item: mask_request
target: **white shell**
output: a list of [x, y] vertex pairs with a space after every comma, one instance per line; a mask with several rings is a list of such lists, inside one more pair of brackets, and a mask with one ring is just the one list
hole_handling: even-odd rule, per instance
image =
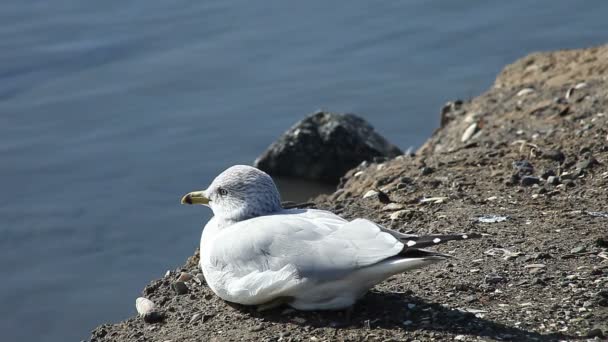
[[461, 138], [461, 142], [465, 142], [470, 139], [477, 130], [478, 126], [477, 123], [473, 123], [465, 130]]
[[146, 298], [142, 297], [138, 297], [136, 300], [136, 309], [140, 316], [143, 316], [153, 311], [155, 307], [155, 306], [154, 302]]
[[523, 96], [534, 92], [535, 90], [532, 88], [522, 88], [517, 94], [517, 96]]

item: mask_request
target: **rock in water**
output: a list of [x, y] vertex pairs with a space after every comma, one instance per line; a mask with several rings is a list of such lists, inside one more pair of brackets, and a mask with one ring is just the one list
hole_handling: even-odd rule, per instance
[[274, 176], [294, 177], [336, 183], [345, 173], [365, 160], [371, 160], [375, 157], [386, 157], [391, 158], [403, 154], [401, 150], [390, 143], [376, 132], [371, 125], [364, 120], [352, 114], [339, 114], [324, 112], [316, 112], [297, 123], [286, 132], [265, 151], [255, 162], [255, 167], [265, 171]]

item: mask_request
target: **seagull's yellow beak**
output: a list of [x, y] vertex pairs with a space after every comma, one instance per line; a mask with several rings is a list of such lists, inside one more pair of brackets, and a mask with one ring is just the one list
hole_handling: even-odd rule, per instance
[[198, 204], [207, 205], [209, 202], [209, 200], [205, 195], [204, 191], [195, 191], [189, 193], [182, 197], [181, 202], [181, 204]]

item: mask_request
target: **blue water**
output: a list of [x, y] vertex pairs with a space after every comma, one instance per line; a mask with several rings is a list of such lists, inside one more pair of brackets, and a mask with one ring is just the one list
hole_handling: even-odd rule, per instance
[[[280, 133], [308, 113], [320, 108], [361, 114], [387, 138], [404, 149], [421, 144], [438, 124], [438, 110], [446, 100], [476, 96], [489, 87], [503, 65], [536, 50], [584, 47], [608, 41], [608, 1], [455, 1], [352, 1], [340, 3], [324, 1], [163, 1], [3, 0], [0, 4], [0, 237], [0, 329], [3, 341], [68, 341], [88, 338], [90, 330], [100, 323], [117, 321], [134, 314], [134, 302], [146, 282], [183, 263], [198, 245], [201, 227], [210, 214], [203, 209], [178, 205], [182, 193], [204, 187], [218, 172], [235, 163], [251, 163]], [[292, 191], [285, 199], [298, 197]]]

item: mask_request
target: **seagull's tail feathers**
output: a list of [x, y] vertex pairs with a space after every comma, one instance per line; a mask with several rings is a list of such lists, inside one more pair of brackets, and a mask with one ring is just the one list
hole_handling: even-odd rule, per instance
[[363, 277], [370, 279], [376, 277], [384, 279], [392, 275], [405, 272], [426, 266], [441, 261], [454, 258], [454, 256], [424, 249], [426, 247], [434, 246], [440, 244], [450, 241], [464, 240], [481, 238], [482, 234], [476, 233], [454, 234], [440, 234], [421, 236], [400, 233], [387, 229], [382, 230], [392, 235], [404, 244], [403, 248], [401, 252], [394, 256], [386, 259], [373, 265], [363, 268], [359, 271]]
[[405, 245], [403, 251], [414, 249], [426, 248], [451, 241], [457, 241], [481, 238], [484, 235], [477, 233], [469, 233], [447, 234], [435, 234], [420, 236], [421, 235], [405, 234], [383, 228], [382, 231], [390, 234]]
[[434, 263], [452, 258], [452, 256], [446, 254], [420, 249], [410, 249], [409, 251], [405, 251], [395, 256], [381, 261], [377, 263], [360, 269], [354, 273], [354, 280], [363, 284], [369, 283], [370, 287], [393, 275], [406, 272], [433, 264]]

